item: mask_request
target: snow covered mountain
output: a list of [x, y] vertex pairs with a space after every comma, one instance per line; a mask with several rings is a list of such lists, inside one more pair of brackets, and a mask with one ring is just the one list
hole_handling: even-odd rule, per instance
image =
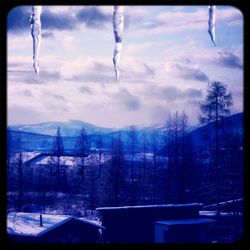
[[[43, 135], [55, 136], [57, 130], [59, 126], [61, 130], [61, 135], [64, 137], [75, 137], [79, 135], [82, 128], [84, 128], [86, 132], [90, 135], [94, 134], [103, 135], [112, 133], [115, 134], [119, 131], [122, 131], [123, 134], [128, 132], [130, 128], [129, 126], [124, 127], [120, 128], [107, 128], [96, 126], [86, 122], [78, 120], [71, 120], [64, 122], [48, 122], [37, 124], [33, 124], [11, 125], [9, 126], [10, 130], [14, 131], [19, 132], [33, 133]], [[139, 134], [147, 133], [145, 134], [151, 134], [153, 130], [161, 134], [163, 134], [165, 130], [165, 124], [148, 124], [146, 125], [136, 126], [136, 129]], [[198, 127], [197, 126], [190, 127], [190, 132]]]
[[101, 135], [109, 133], [114, 131], [114, 129], [106, 128], [99, 127], [82, 121], [76, 120], [68, 120], [70, 121], [62, 122], [49, 122], [37, 124], [23, 125], [13, 125], [9, 126], [10, 129], [14, 131], [32, 133], [54, 136], [55, 136], [58, 128], [60, 126], [61, 131], [61, 135], [65, 137], [75, 137], [79, 135], [82, 128], [84, 128], [88, 135], [89, 134], [99, 134]]
[[[84, 128], [87, 133], [90, 137], [91, 145], [92, 148], [95, 148], [95, 142], [98, 136], [101, 135], [103, 143], [103, 148], [110, 149], [112, 144], [112, 137], [116, 138], [119, 131], [121, 134], [121, 138], [124, 143], [125, 150], [129, 148], [129, 137], [128, 132], [131, 127], [125, 127], [117, 129], [98, 127], [94, 125], [81, 121], [74, 120], [70, 120], [67, 122], [48, 122], [39, 124], [27, 125], [13, 125], [8, 127], [12, 132], [12, 137], [14, 141], [18, 138], [22, 138], [22, 144], [24, 149], [29, 151], [35, 150], [39, 150], [43, 152], [48, 152], [52, 148], [54, 137], [59, 126], [61, 130], [61, 134], [63, 138], [64, 146], [67, 151], [71, 151], [74, 147], [76, 143], [76, 137], [79, 136], [81, 129]], [[153, 135], [153, 131], [156, 131], [157, 135], [157, 138], [160, 148], [163, 142], [164, 130], [164, 125], [155, 124], [157, 125], [150, 125], [140, 126], [136, 127], [137, 134], [137, 138], [138, 142], [142, 141], [144, 133], [148, 139], [148, 147], [151, 147], [150, 142]], [[141, 146], [139, 142], [137, 151], [141, 151]]]

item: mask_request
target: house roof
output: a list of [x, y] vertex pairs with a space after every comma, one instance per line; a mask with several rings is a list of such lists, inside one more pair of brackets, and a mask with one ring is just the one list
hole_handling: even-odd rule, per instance
[[19, 212], [17, 213], [13, 212], [8, 214], [7, 219], [7, 230], [8, 234], [13, 234], [17, 235], [30, 236], [38, 237], [47, 232], [69, 221], [74, 220], [80, 221], [80, 222], [89, 224], [98, 228], [105, 228], [100, 225], [85, 219], [81, 218], [76, 218], [72, 216], [66, 215], [58, 215], [42, 214], [43, 227], [40, 227], [40, 213], [25, 213]]
[[74, 219], [85, 223], [93, 226], [99, 227], [101, 229], [105, 229], [105, 227], [101, 225], [101, 222], [99, 221], [91, 221], [84, 218], [78, 217], [80, 218], [75, 218], [74, 216]]
[[188, 204], [169, 204], [153, 205], [146, 205], [130, 206], [114, 207], [103, 207], [97, 208], [98, 211], [111, 210], [118, 210], [123, 209], [121, 210], [128, 209], [133, 209], [150, 208], [159, 208], [176, 207], [188, 207], [199, 206], [197, 207], [204, 205], [201, 203], [190, 203]]
[[[61, 156], [60, 158], [61, 164], [63, 164], [65, 166], [72, 167], [78, 164], [81, 164], [82, 159], [83, 160], [81, 157], [71, 156]], [[57, 161], [57, 157], [55, 156], [44, 156], [46, 157], [41, 157], [32, 162], [35, 165], [48, 165], [52, 162], [56, 162]], [[91, 166], [91, 165], [99, 163], [99, 155], [95, 154], [91, 154], [86, 157], [84, 157], [84, 164], [87, 166]], [[111, 156], [108, 154], [104, 154], [104, 152], [101, 156], [101, 160], [100, 158], [102, 164], [109, 160], [110, 160]]]

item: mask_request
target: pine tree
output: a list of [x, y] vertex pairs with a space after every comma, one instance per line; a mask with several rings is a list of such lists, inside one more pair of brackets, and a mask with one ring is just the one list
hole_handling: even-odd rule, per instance
[[228, 94], [227, 86], [223, 83], [216, 81], [212, 82], [208, 84], [206, 100], [202, 103], [200, 105], [201, 114], [199, 118], [201, 124], [206, 124], [214, 121], [214, 147], [211, 152], [212, 174], [212, 178], [214, 179], [215, 195], [216, 203], [218, 204], [220, 200], [219, 194], [219, 190], [220, 174], [222, 166], [220, 155], [220, 132], [222, 124], [223, 118], [230, 115], [230, 107], [232, 104], [232, 94], [229, 92]]

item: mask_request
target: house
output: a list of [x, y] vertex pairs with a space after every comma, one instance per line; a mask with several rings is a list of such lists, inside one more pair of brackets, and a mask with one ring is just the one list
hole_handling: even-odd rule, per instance
[[11, 240], [15, 242], [30, 243], [95, 243], [100, 242], [100, 234], [104, 227], [97, 223], [87, 220], [83, 218], [77, 218], [72, 216], [66, 215], [53, 215], [49, 214], [29, 213], [13, 212], [8, 214], [7, 219], [7, 232]]

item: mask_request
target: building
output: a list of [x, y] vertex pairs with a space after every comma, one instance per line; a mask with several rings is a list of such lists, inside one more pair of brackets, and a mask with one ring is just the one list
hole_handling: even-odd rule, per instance
[[11, 241], [15, 242], [30, 243], [96, 243], [100, 242], [101, 238], [101, 233], [104, 228], [103, 226], [97, 223], [87, 220], [83, 218], [77, 218], [72, 216], [64, 215], [54, 215], [34, 213], [20, 213], [22, 212], [15, 213], [13, 212], [8, 214], [7, 221], [7, 232]]
[[[110, 207], [96, 208], [100, 211], [102, 219], [102, 224], [106, 229], [103, 236], [105, 241], [111, 243], [155, 243], [156, 238], [155, 235], [155, 225], [159, 225], [169, 223], [173, 220], [188, 224], [189, 219], [189, 226], [184, 230], [189, 230], [189, 228], [193, 228], [190, 222], [198, 221], [201, 224], [212, 222], [212, 220], [206, 219], [199, 221], [199, 211], [202, 207], [202, 204], [195, 203], [191, 204], [175, 204], [157, 205], [137, 206], [115, 207]], [[198, 225], [198, 230], [194, 234], [193, 238], [198, 239], [196, 243], [199, 243], [200, 228]], [[184, 242], [180, 234], [176, 239]], [[157, 226], [157, 230], [160, 230]]]

